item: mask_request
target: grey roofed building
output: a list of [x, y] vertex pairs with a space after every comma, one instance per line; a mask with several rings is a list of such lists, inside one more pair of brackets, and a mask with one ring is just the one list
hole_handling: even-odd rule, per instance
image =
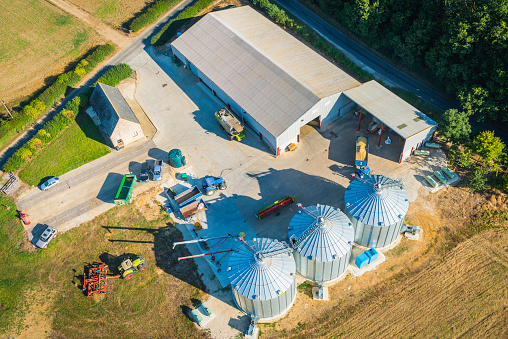
[[139, 122], [131, 108], [128, 104], [125, 99], [117, 88], [98, 82], [90, 98], [91, 105], [98, 116], [104, 128], [109, 136], [111, 136], [117, 125], [119, 119], [124, 119], [139, 124]]
[[437, 125], [437, 123], [420, 111], [374, 80], [372, 80], [358, 87], [344, 91], [344, 94], [392, 129], [396, 133], [406, 139], [420, 132], [424, 131]]
[[207, 14], [172, 43], [173, 48], [194, 66], [207, 77], [275, 138], [279, 136], [316, 105], [320, 100], [360, 85], [359, 82], [269, 20], [248, 5], [243, 7], [215, 12]]

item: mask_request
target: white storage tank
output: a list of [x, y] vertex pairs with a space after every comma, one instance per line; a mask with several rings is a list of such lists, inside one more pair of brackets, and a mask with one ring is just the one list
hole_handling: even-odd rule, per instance
[[345, 191], [344, 201], [345, 205], [345, 212], [351, 221], [355, 230], [355, 243], [361, 246], [368, 247], [380, 248], [388, 246], [395, 241], [400, 233], [403, 224], [409, 207], [408, 197], [404, 189], [402, 182], [391, 179], [381, 175], [370, 175], [363, 178], [352, 181]]
[[235, 251], [230, 258], [228, 268], [228, 275], [235, 301], [240, 310], [252, 317], [261, 320], [275, 319], [287, 312], [294, 302], [296, 295], [295, 264], [291, 248], [284, 242], [266, 238], [254, 238], [253, 240], [243, 242]]
[[333, 280], [341, 276], [346, 270], [350, 260], [352, 245], [354, 241], [354, 230], [351, 222], [346, 215], [339, 210], [327, 205], [314, 205], [303, 209], [302, 207], [293, 218], [290, 223], [288, 232], [290, 244], [294, 249], [294, 255], [297, 272], [302, 276], [311, 281], [322, 283]]

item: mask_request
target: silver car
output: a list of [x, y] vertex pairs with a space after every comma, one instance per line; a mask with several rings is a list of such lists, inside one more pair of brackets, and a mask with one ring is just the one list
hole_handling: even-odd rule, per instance
[[153, 181], [161, 181], [162, 179], [162, 175], [163, 161], [161, 160], [155, 160], [155, 164], [153, 170], [153, 175], [152, 177]]
[[40, 186], [41, 190], [45, 191], [49, 189], [54, 186], [55, 186], [60, 183], [60, 181], [58, 177], [53, 177], [49, 179], [44, 183]]
[[36, 246], [42, 249], [46, 248], [51, 240], [56, 236], [57, 230], [49, 226], [46, 226], [46, 228], [36, 243]]

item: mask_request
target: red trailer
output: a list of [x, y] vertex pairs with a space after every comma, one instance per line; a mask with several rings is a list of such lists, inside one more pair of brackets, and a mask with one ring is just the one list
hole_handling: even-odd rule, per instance
[[257, 218], [260, 220], [265, 217], [269, 214], [283, 207], [292, 203], [294, 203], [295, 199], [291, 196], [287, 196], [287, 197], [281, 199], [275, 202], [260, 210], [256, 213]]

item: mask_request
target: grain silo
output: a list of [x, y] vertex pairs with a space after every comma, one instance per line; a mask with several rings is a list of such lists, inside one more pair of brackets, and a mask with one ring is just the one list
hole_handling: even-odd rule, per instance
[[257, 320], [270, 320], [282, 316], [292, 305], [296, 296], [295, 264], [291, 248], [284, 242], [266, 238], [255, 238], [251, 241], [245, 241], [233, 252], [228, 265], [228, 274], [236, 304], [246, 314]]
[[290, 244], [294, 249], [294, 255], [297, 272], [305, 278], [318, 284], [334, 280], [342, 275], [348, 266], [351, 254], [351, 249], [354, 239], [354, 230], [351, 222], [346, 215], [339, 210], [327, 205], [314, 205], [303, 209], [299, 203], [300, 209], [290, 222], [289, 229], [289, 238]]
[[344, 198], [345, 212], [351, 221], [355, 231], [355, 243], [361, 246], [368, 247], [380, 248], [388, 246], [394, 242], [400, 233], [409, 206], [408, 197], [404, 189], [402, 182], [385, 177], [381, 175], [368, 175], [363, 178], [352, 181], [346, 190]]

